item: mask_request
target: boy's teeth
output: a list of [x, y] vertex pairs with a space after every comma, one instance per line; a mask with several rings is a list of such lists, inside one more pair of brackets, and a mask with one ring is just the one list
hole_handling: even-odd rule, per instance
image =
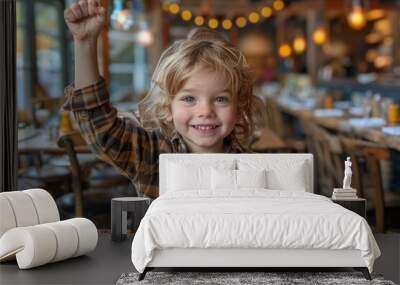
[[212, 125], [196, 125], [194, 126], [196, 129], [203, 130], [208, 130], [216, 128], [216, 126]]

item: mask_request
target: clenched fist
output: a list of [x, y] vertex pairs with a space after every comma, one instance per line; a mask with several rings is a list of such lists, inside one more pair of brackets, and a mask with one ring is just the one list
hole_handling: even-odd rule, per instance
[[75, 40], [79, 40], [80, 41], [89, 39], [92, 40], [97, 39], [97, 38], [106, 22], [106, 9], [99, 4], [97, 0], [81, 0], [78, 2], [73, 4], [64, 11], [64, 17], [65, 21], [73, 36]]

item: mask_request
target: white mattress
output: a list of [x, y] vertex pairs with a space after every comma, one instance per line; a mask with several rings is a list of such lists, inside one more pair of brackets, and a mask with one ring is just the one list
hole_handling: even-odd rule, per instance
[[341, 207], [325, 197], [306, 192], [269, 190], [263, 189], [249, 189], [233, 192], [228, 195], [224, 193], [222, 197], [208, 196], [199, 196], [198, 191], [190, 191], [166, 193], [155, 200], [148, 210], [139, 227], [132, 244], [132, 261], [136, 269], [141, 273], [153, 257], [155, 249], [180, 248], [228, 248], [311, 249], [360, 250], [363, 260], [371, 272], [374, 260], [381, 254], [366, 220], [354, 213]]

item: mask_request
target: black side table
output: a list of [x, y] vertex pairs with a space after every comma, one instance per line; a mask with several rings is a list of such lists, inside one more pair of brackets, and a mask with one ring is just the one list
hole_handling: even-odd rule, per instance
[[151, 198], [137, 197], [121, 197], [119, 198], [113, 198], [111, 202], [111, 236], [113, 241], [122, 241], [126, 239], [127, 233], [127, 214], [128, 212], [132, 213], [133, 225], [135, 232], [139, 226], [141, 220], [144, 216], [151, 202]]
[[366, 218], [366, 199], [361, 198], [357, 198], [357, 199], [332, 199], [333, 202], [338, 204], [345, 208], [354, 212], [360, 215], [361, 217]]

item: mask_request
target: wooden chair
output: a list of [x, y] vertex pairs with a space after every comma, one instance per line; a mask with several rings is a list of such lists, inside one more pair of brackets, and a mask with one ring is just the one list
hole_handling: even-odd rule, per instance
[[285, 142], [286, 146], [284, 150], [286, 152], [296, 152], [300, 153], [304, 152], [306, 148], [306, 144], [304, 139], [296, 137], [294, 134], [293, 126], [286, 116], [285, 117], [281, 109], [277, 103], [275, 99], [269, 98], [266, 101], [266, 127], [272, 131], [278, 136]]
[[316, 179], [314, 180], [316, 192], [322, 194], [326, 196], [331, 196], [334, 187], [336, 187], [336, 170], [334, 166], [335, 165], [331, 165], [332, 161], [331, 146], [333, 138], [330, 141], [330, 137], [326, 131], [319, 127], [314, 123], [308, 120], [302, 120], [301, 124], [306, 135], [306, 140], [307, 150], [314, 155], [315, 167], [314, 166], [315, 174]]
[[306, 135], [306, 141], [308, 152], [315, 154], [314, 155], [315, 165], [315, 181], [317, 192], [326, 196], [331, 196], [333, 188], [341, 186], [341, 180], [343, 177], [342, 149], [338, 137], [332, 134], [308, 120], [302, 120], [301, 124]]
[[115, 197], [126, 196], [135, 196], [130, 186], [130, 181], [115, 171], [101, 172], [96, 175], [91, 175], [92, 169], [101, 166], [100, 169], [111, 169], [111, 166], [105, 165], [105, 163], [97, 159], [91, 162], [87, 162], [82, 166], [76, 154], [84, 152], [89, 152], [86, 143], [78, 132], [61, 135], [58, 140], [58, 145], [65, 149], [69, 159], [72, 176], [72, 186], [73, 192], [65, 195], [56, 200], [62, 214], [65, 218], [78, 217], [86, 217], [92, 220], [99, 227], [109, 227], [110, 215], [110, 209], [111, 199]]
[[278, 136], [282, 137], [287, 136], [288, 129], [291, 128], [285, 122], [283, 115], [278, 105], [274, 99], [266, 99], [266, 105], [267, 127], [276, 133]]
[[[33, 98], [32, 101], [33, 108], [32, 110], [33, 122], [36, 128], [42, 128], [47, 122], [50, 117], [55, 114], [58, 113], [62, 102], [62, 97], [38, 96], [40, 97]], [[43, 118], [43, 110], [46, 115]]]
[[344, 175], [344, 159], [343, 150], [341, 146], [340, 140], [338, 136], [331, 133], [320, 127], [320, 135], [322, 139], [320, 142], [324, 156], [324, 165], [330, 179], [332, 187], [330, 190], [332, 191], [334, 187], [338, 187], [342, 186]]
[[[381, 161], [391, 161], [391, 153], [390, 149], [381, 146], [374, 143], [356, 139], [341, 136], [340, 139], [344, 149], [351, 158], [353, 175], [352, 183], [357, 190], [359, 196], [371, 201], [375, 212], [375, 231], [380, 232], [384, 232], [387, 228], [387, 218], [386, 211], [392, 208], [396, 208], [400, 209], [400, 192], [396, 192], [389, 190], [384, 191], [382, 175]], [[366, 167], [366, 173], [363, 173], [362, 168], [364, 163]]]
[[70, 191], [70, 185], [72, 178], [71, 172], [67, 167], [50, 165], [47, 160], [43, 160], [41, 153], [31, 153], [33, 154], [20, 155], [19, 158], [18, 183], [18, 188], [21, 189], [35, 188], [35, 186], [47, 189], [55, 197], [56, 197]]

